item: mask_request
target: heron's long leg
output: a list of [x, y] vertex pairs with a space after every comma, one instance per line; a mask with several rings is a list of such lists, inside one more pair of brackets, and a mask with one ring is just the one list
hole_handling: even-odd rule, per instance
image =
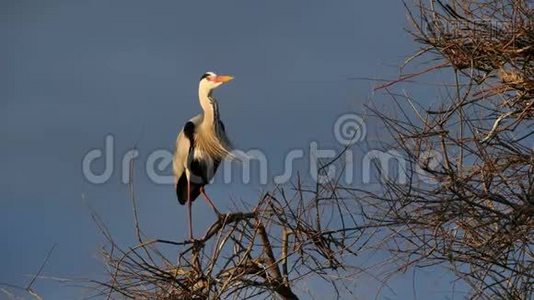
[[201, 186], [200, 189], [200, 191], [209, 204], [217, 215], [220, 216], [221, 214], [215, 206], [213, 202], [208, 196], [205, 191], [204, 186]]
[[188, 213], [189, 231], [189, 237], [192, 241], [193, 239], [192, 220], [192, 207], [191, 194], [191, 190], [190, 181], [188, 177], [187, 182], [187, 197]]

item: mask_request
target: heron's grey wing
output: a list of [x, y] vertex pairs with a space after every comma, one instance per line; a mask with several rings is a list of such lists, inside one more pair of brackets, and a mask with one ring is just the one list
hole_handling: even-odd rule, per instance
[[190, 143], [188, 139], [184, 135], [183, 130], [181, 130], [176, 140], [174, 156], [173, 157], [173, 171], [175, 178], [175, 184], [179, 178], [184, 174], [190, 147]]
[[178, 200], [181, 204], [185, 204], [188, 199], [188, 183], [190, 187], [190, 200], [193, 201], [199, 196], [201, 185], [196, 184], [193, 182], [188, 182], [186, 171], [192, 158], [194, 147], [195, 123], [188, 121], [178, 136], [176, 144], [176, 150], [173, 162], [173, 166], [175, 177], [176, 186], [175, 187]]
[[[187, 122], [179, 133], [176, 140], [175, 151], [173, 159], [173, 169], [176, 181], [175, 180], [175, 184], [179, 178], [185, 171], [188, 161], [192, 146], [191, 141], [194, 140], [194, 135], [195, 129], [201, 120], [202, 116], [198, 115], [191, 119]], [[187, 133], [187, 137], [185, 133]]]

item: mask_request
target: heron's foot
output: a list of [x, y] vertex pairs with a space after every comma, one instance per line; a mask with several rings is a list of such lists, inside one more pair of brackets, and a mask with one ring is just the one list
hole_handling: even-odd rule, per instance
[[223, 221], [227, 218], [229, 214], [227, 213], [221, 213], [217, 211], [217, 213], [216, 211], [218, 221]]
[[204, 241], [199, 239], [194, 239], [193, 242], [193, 248], [198, 249], [202, 248], [204, 245]]
[[204, 240], [200, 239], [195, 239], [197, 238], [190, 237], [190, 238], [184, 241], [186, 244], [190, 244], [194, 247], [192, 248], [201, 248], [204, 244]]

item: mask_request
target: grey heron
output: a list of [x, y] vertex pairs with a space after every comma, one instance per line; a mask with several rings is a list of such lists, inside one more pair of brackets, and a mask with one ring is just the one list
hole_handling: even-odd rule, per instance
[[230, 81], [234, 77], [223, 75], [218, 75], [212, 72], [207, 72], [200, 79], [198, 90], [199, 101], [203, 112], [190, 119], [185, 125], [178, 135], [173, 160], [173, 168], [175, 179], [175, 188], [177, 197], [180, 204], [188, 204], [189, 239], [193, 239], [192, 220], [192, 202], [201, 194], [219, 217], [220, 214], [213, 202], [205, 191], [204, 186], [209, 184], [222, 160], [230, 154], [231, 145], [227, 137], [223, 123], [220, 119], [217, 100], [213, 96], [213, 90], [223, 84]]

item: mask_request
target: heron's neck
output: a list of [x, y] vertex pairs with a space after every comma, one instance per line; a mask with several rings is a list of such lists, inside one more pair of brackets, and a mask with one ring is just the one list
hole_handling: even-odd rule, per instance
[[218, 119], [218, 105], [216, 99], [212, 95], [211, 90], [199, 89], [199, 96], [200, 104], [202, 108], [204, 113], [203, 124], [204, 126], [208, 126], [210, 127], [214, 125]]

